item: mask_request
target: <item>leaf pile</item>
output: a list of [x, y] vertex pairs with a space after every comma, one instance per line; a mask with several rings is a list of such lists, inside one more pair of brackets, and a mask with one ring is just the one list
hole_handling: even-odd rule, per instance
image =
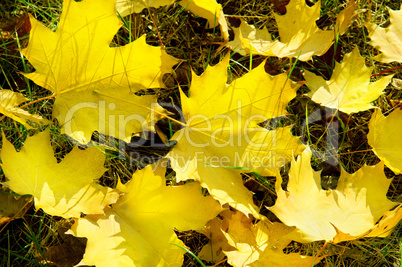
[[[178, 3], [184, 9], [206, 19], [206, 28], [220, 32], [220, 51], [213, 66], [208, 65], [200, 76], [190, 68], [191, 82], [188, 86], [169, 93], [180, 98], [180, 114], [174, 114], [170, 105], [162, 104], [156, 93], [166, 91], [167, 76], [178, 78], [183, 61], [168, 54], [169, 48], [148, 45], [145, 34], [126, 44], [118, 44], [115, 37], [123, 25], [119, 17], [134, 17], [144, 9], [172, 5], [175, 1], [121, 0], [65, 0], [57, 31], [50, 30], [31, 15], [29, 43], [21, 52], [36, 70], [24, 76], [50, 92], [46, 99], [54, 98], [52, 121], [61, 125], [61, 131], [77, 145], [60, 160], [55, 157], [49, 128], [29, 137], [18, 151], [3, 133], [3, 143], [0, 155], [6, 181], [1, 184], [16, 194], [32, 196], [35, 209], [41, 209], [47, 214], [73, 220], [72, 228], [60, 234], [67, 244], [73, 237], [86, 238], [85, 252], [77, 265], [116, 266], [182, 266], [187, 245], [178, 237], [177, 232], [196, 230], [211, 239], [198, 254], [199, 258], [210, 263], [225, 261], [233, 266], [311, 266], [323, 260], [330, 252], [314, 254], [303, 251], [287, 253], [288, 245], [321, 241], [332, 244], [367, 237], [387, 237], [402, 218], [401, 203], [388, 199], [387, 194], [392, 180], [386, 177], [385, 165], [396, 174], [402, 173], [401, 159], [402, 143], [399, 139], [401, 110], [396, 109], [385, 117], [376, 102], [391, 81], [393, 74], [373, 81], [373, 67], [367, 67], [357, 47], [334, 64], [329, 80], [303, 63], [303, 79], [293, 79], [292, 70], [272, 76], [265, 71], [271, 58], [309, 62], [326, 53], [354, 21], [356, 4], [353, 0], [338, 14], [336, 22], [325, 30], [317, 26], [321, 8], [320, 1], [310, 7], [302, 0], [290, 0], [284, 15], [274, 14], [278, 29], [278, 38], [274, 39], [266, 29], [259, 30], [241, 20], [239, 28], [232, 27], [235, 39], [229, 40], [228, 22], [222, 6], [214, 0], [183, 0]], [[295, 135], [288, 108], [294, 98], [303, 98], [332, 110], [340, 117], [351, 118], [351, 114], [375, 109], [369, 124], [368, 143], [380, 160], [375, 166], [364, 165], [355, 173], [347, 173], [341, 165], [339, 180], [333, 190], [323, 190], [321, 184], [322, 173], [312, 167], [313, 156], [318, 154], [312, 144]], [[106, 171], [105, 162], [110, 152], [108, 145], [93, 138], [95, 134], [124, 143], [136, 138], [158, 136], [170, 152], [156, 162], [134, 172], [131, 179], [124, 184], [116, 172], [114, 184], [105, 185], [101, 181]], [[382, 53], [372, 59], [384, 62], [401, 61], [402, 45], [396, 41], [402, 28], [398, 23], [402, 16], [400, 11], [390, 11], [391, 21], [389, 28], [383, 29], [373, 24], [366, 24], [371, 41]], [[29, 100], [21, 94], [3, 88], [0, 92], [0, 108], [2, 113], [27, 127], [33, 122], [42, 129], [51, 122], [25, 110], [20, 105]], [[1, 223], [23, 216], [31, 199], [5, 197], [7, 201], [0, 203]], [[233, 75], [236, 52], [250, 57], [250, 65], [245, 75]], [[275, 203], [268, 207], [265, 202], [257, 200], [257, 191], [276, 196]], [[244, 177], [254, 177], [259, 190], [250, 190]], [[252, 60], [253, 55], [263, 56], [261, 64], [254, 66]], [[160, 126], [170, 129], [170, 141], [166, 135], [168, 131]], [[120, 154], [125, 147], [116, 147]], [[274, 180], [275, 186], [270, 187], [269, 182]]]

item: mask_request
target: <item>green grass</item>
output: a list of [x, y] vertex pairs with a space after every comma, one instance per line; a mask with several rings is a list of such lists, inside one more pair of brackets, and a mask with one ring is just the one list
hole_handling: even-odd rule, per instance
[[[177, 4], [156, 9], [151, 8], [123, 19], [124, 25], [114, 40], [115, 45], [122, 45], [145, 34], [149, 44], [157, 46], [162, 42], [168, 53], [177, 58], [185, 60], [175, 68], [175, 74], [166, 77], [167, 90], [162, 88], [155, 91], [163, 101], [180, 105], [179, 88], [188, 92], [192, 69], [198, 75], [204, 71], [207, 65], [219, 62], [228, 50], [219, 50], [223, 40], [219, 38], [219, 29], [207, 29], [205, 20], [185, 11]], [[16, 21], [20, 14], [31, 14], [51, 29], [56, 30], [61, 10], [61, 0], [2, 0], [0, 7], [0, 87], [22, 93], [33, 100], [48, 96], [49, 92], [23, 77], [20, 73], [28, 73], [33, 71], [32, 67], [17, 49], [27, 46], [28, 36], [19, 34], [21, 30], [4, 31], [8, 25], [18, 25]], [[22, 219], [12, 221], [0, 229], [0, 266], [46, 266], [46, 252], [50, 247], [58, 245], [63, 242], [57, 229], [64, 220], [30, 209]], [[402, 246], [402, 226], [400, 223], [389, 237], [364, 239], [336, 244], [327, 244], [321, 255], [329, 255], [317, 266], [401, 266]], [[374, 73], [379, 73], [398, 66], [398, 63], [382, 64], [369, 59], [379, 52], [368, 44], [368, 33], [363, 26], [364, 22], [386, 23], [388, 16], [387, 7], [399, 9], [398, 1], [362, 0], [358, 5], [359, 15], [345, 34], [336, 40], [336, 48], [343, 55], [350, 52], [357, 45], [361, 54], [367, 57], [366, 64], [376, 68]], [[373, 165], [379, 161], [370, 148], [365, 137], [368, 131], [368, 124], [372, 111], [367, 111], [345, 116], [338, 114], [333, 118], [340, 122], [340, 129], [338, 133], [341, 145], [336, 151], [340, 158], [340, 166], [350, 173], [356, 171], [365, 164]], [[307, 123], [307, 131], [301, 131], [304, 118], [321, 108], [300, 95], [308, 90], [304, 85], [299, 92], [299, 96], [287, 107], [290, 115], [282, 124], [287, 125], [293, 124], [295, 134], [299, 135], [303, 134], [302, 139], [317, 150], [324, 151], [327, 138], [331, 138], [325, 123], [321, 121]], [[277, 36], [277, 27], [273, 18], [272, 4], [265, 0], [220, 0], [230, 23], [237, 24], [240, 17], [259, 28], [266, 26], [270, 32]], [[286, 59], [269, 58], [266, 63], [274, 73], [288, 72], [291, 79], [301, 81], [303, 68], [321, 74], [328, 78], [332, 72], [334, 60], [329, 66], [322, 57], [316, 57], [310, 62], [290, 61]], [[111, 144], [107, 154], [106, 166], [108, 170], [101, 180], [105, 185], [114, 186], [119, 178], [126, 182], [140, 163], [130, 159], [128, 153], [125, 159], [120, 159], [118, 150]], [[274, 205], [275, 197], [273, 187], [275, 180], [271, 177], [263, 177], [256, 173], [244, 175], [246, 187], [255, 192], [256, 204], [262, 208], [261, 213], [274, 221], [276, 217], [264, 207]], [[18, 149], [23, 145], [27, 136], [35, 134], [38, 130], [29, 130], [8, 118], [0, 120], [0, 127], [4, 134]], [[241, 76], [265, 60], [260, 56], [240, 56], [232, 51], [230, 65], [230, 81]], [[56, 157], [60, 160], [71, 150], [73, 145], [65, 135], [61, 135], [59, 126], [56, 122], [51, 125], [52, 142]], [[208, 241], [207, 237], [193, 231], [177, 233], [195, 256]], [[321, 15], [328, 16], [321, 27], [328, 28], [335, 24], [336, 16], [344, 5], [339, 1], [324, 0], [322, 4]], [[323, 242], [304, 244], [293, 242], [286, 248], [287, 252], [301, 252], [314, 256], [324, 246]], [[375, 103], [386, 113], [392, 111], [388, 99], [402, 100], [401, 92], [390, 86], [386, 90], [386, 97], [380, 97]], [[27, 110], [51, 120], [53, 98], [30, 105]], [[401, 201], [402, 177], [387, 170], [387, 177], [394, 178], [387, 196], [396, 201]], [[326, 170], [326, 177], [336, 181], [339, 169], [330, 169], [323, 158], [315, 157], [313, 163], [315, 170]], [[136, 155], [161, 157], [167, 153], [168, 149], [160, 150], [145, 146], [133, 151]], [[181, 127], [170, 120], [161, 120], [161, 130], [170, 137]], [[199, 266], [199, 259], [187, 254], [184, 266]], [[283, 179], [287, 180], [288, 165], [282, 171]], [[396, 70], [394, 78], [402, 79], [401, 70]], [[218, 266], [227, 266], [227, 262], [222, 262]], [[331, 59], [338, 59], [335, 52]], [[2, 172], [1, 182], [6, 180]], [[336, 183], [328, 186], [333, 189]], [[159, 35], [155, 31], [156, 24]]]

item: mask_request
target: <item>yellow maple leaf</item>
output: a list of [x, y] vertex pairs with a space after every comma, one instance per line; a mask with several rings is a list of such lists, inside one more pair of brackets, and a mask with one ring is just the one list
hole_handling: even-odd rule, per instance
[[300, 153], [304, 147], [299, 138], [294, 137], [290, 131], [290, 127], [279, 128], [271, 131], [256, 125], [265, 120], [286, 114], [285, 108], [289, 101], [295, 97], [298, 86], [287, 78], [286, 74], [281, 74], [273, 77], [265, 72], [263, 64], [230, 84], [226, 84], [229, 59], [227, 56], [222, 62], [213, 67], [208, 67], [201, 76], [196, 76], [193, 72], [189, 98], [181, 91], [181, 101], [184, 118], [187, 124], [171, 138], [178, 142], [168, 155], [179, 180], [193, 179], [201, 182], [202, 186], [207, 188], [211, 195], [218, 199], [222, 204], [227, 203], [239, 210], [258, 216], [258, 210], [253, 203], [251, 194], [243, 185], [240, 172], [248, 172], [255, 171], [262, 175], [271, 175], [275, 169], [282, 166], [296, 154]]
[[402, 160], [401, 162], [402, 154], [402, 144], [400, 141], [400, 122], [402, 114], [402, 110], [397, 109], [392, 112], [386, 117], [382, 114], [381, 110], [376, 110], [372, 115], [372, 117], [369, 123], [369, 132], [367, 136], [368, 140], [368, 144], [372, 147], [374, 152], [380, 159], [384, 161], [385, 165], [397, 174], [402, 173]]
[[0, 92], [0, 113], [1, 113], [24, 125], [24, 126], [28, 128], [33, 128], [27, 123], [27, 119], [34, 122], [43, 124], [47, 124], [52, 123], [38, 115], [32, 114], [22, 109], [17, 107], [21, 104], [29, 100], [20, 93], [17, 93], [7, 89], [2, 89]]
[[275, 56], [270, 50], [273, 43], [271, 36], [268, 31], [265, 27], [261, 30], [256, 29], [253, 25], [250, 25], [246, 22], [242, 20], [240, 26], [237, 28], [232, 28], [234, 33], [234, 40], [227, 43], [227, 44], [233, 51], [237, 52], [242, 55], [246, 55], [250, 53], [257, 54], [263, 54], [267, 56]]
[[345, 55], [342, 63], [336, 63], [335, 67], [330, 80], [326, 81], [322, 77], [305, 70], [305, 78], [307, 87], [311, 90], [308, 94], [314, 102], [318, 103], [330, 108], [337, 109], [348, 114], [366, 110], [376, 107], [370, 103], [378, 98], [389, 83], [393, 75], [386, 76], [375, 82], [370, 82], [370, 76], [375, 67], [366, 67], [364, 58], [361, 57], [357, 47], [350, 53]]
[[[318, 48], [309, 49], [309, 38], [315, 34], [319, 39], [320, 35], [326, 36], [318, 49], [326, 50], [332, 45], [333, 31], [323, 31], [319, 30], [315, 23], [319, 16], [320, 2], [310, 8], [301, 0], [291, 0], [287, 6], [287, 13], [282, 16], [275, 14], [275, 19], [278, 25], [278, 30], [281, 41], [277, 40], [273, 42], [266, 28], [258, 30], [244, 22], [241, 23], [238, 38], [235, 42], [240, 43], [245, 51], [243, 54], [253, 53], [267, 56], [290, 57], [297, 57], [303, 61], [311, 60], [312, 52], [308, 50], [315, 50]], [[308, 46], [304, 50], [302, 52], [302, 46]], [[236, 43], [229, 43], [230, 46]], [[316, 33], [318, 30], [319, 34]]]
[[178, 61], [165, 53], [164, 49], [147, 45], [144, 36], [131, 43], [121, 47], [110, 47], [111, 41], [122, 24], [117, 17], [115, 9], [115, 2], [108, 0], [88, 0], [82, 1], [66, 0], [63, 4], [63, 11], [60, 18], [60, 25], [55, 33], [30, 16], [32, 28], [28, 48], [21, 50], [37, 71], [26, 75], [29, 79], [56, 94], [56, 98], [53, 109], [53, 116], [63, 125], [61, 133], [66, 133], [83, 144], [90, 141], [92, 133], [96, 130], [103, 134], [110, 135], [128, 141], [132, 134], [148, 128], [152, 129], [155, 120], [150, 111], [156, 110], [154, 117], [161, 113], [161, 107], [157, 105], [155, 96], [138, 96], [134, 93], [140, 90], [152, 87], [163, 87], [162, 77], [164, 73], [169, 72]]
[[184, 231], [192, 229], [201, 229], [207, 221], [214, 218], [221, 210], [220, 206], [211, 196], [203, 197], [201, 186], [197, 182], [187, 183], [183, 186], [166, 186], [165, 171], [160, 162], [135, 172], [131, 180], [125, 185], [120, 184], [116, 187], [125, 194], [111, 209], [107, 209], [105, 216], [88, 216], [82, 219], [77, 219], [70, 232], [76, 236], [84, 236], [88, 239], [85, 254], [81, 263], [99, 266], [182, 266], [184, 250], [174, 245], [186, 246], [177, 237], [173, 229]]
[[382, 162], [374, 166], [364, 166], [354, 174], [349, 174], [342, 169], [336, 190], [328, 191], [321, 189], [320, 171], [314, 171], [311, 167], [310, 161], [312, 156], [310, 149], [306, 149], [298, 158], [297, 162], [293, 159], [289, 173], [289, 180], [286, 192], [281, 188], [282, 178], [278, 174], [276, 185], [277, 199], [275, 205], [269, 208], [282, 222], [289, 226], [295, 226], [299, 229], [289, 237], [298, 242], [311, 242], [319, 240], [332, 241], [337, 234], [337, 229], [352, 236], [360, 236], [374, 227], [377, 221], [387, 211], [398, 204], [387, 199], [386, 194], [392, 179], [387, 179], [383, 171], [384, 166]]
[[[204, 18], [208, 20], [209, 27], [212, 28], [218, 25], [220, 25], [222, 35], [225, 40], [229, 37], [228, 26], [224, 15], [222, 6], [215, 1], [217, 0], [181, 0], [179, 4], [196, 15]], [[126, 16], [133, 13], [137, 13], [141, 12], [145, 8], [154, 7], [158, 7], [172, 4], [176, 1], [172, 0], [117, 0], [117, 10], [122, 17]]]
[[239, 49], [239, 43], [244, 51], [240, 50], [241, 55], [252, 53], [267, 56], [271, 56], [297, 58], [302, 61], [310, 61], [313, 55], [323, 55], [331, 46], [337, 34], [343, 34], [346, 30], [354, 16], [354, 10], [357, 4], [352, 0], [348, 5], [339, 15], [336, 25], [336, 31], [330, 30], [323, 31], [317, 27], [316, 21], [320, 16], [320, 10], [321, 2], [319, 0], [313, 7], [308, 7], [304, 0], [291, 0], [286, 7], [286, 15], [280, 15], [274, 14], [277, 23], [280, 40], [273, 41], [266, 28], [260, 30], [242, 21], [239, 29], [234, 32], [238, 33], [233, 42], [229, 42], [228, 45], [235, 49]]
[[196, 15], [204, 18], [208, 20], [208, 24], [210, 28], [220, 25], [221, 32], [224, 39], [229, 39], [228, 27], [223, 10], [222, 6], [215, 1], [217, 0], [183, 0], [178, 3]]
[[308, 7], [304, 0], [291, 0], [286, 7], [286, 15], [279, 15], [275, 14], [275, 19], [278, 25], [278, 30], [280, 38], [271, 48], [274, 54], [280, 57], [298, 57], [299, 60], [304, 61], [310, 60], [313, 55], [323, 55], [330, 47], [334, 39], [334, 32], [330, 30], [324, 31], [319, 29], [316, 24], [316, 20], [319, 20], [320, 14], [321, 3], [319, 0], [313, 7]]
[[50, 142], [50, 136], [48, 130], [31, 137], [28, 137], [24, 145], [18, 153], [12, 144], [3, 136], [3, 145], [0, 156], [3, 163], [1, 166], [8, 181], [3, 184], [20, 195], [33, 195], [36, 209], [42, 208], [47, 213], [56, 216], [61, 216], [66, 218], [73, 217], [80, 217], [81, 213], [90, 214], [103, 214], [103, 210], [106, 206], [115, 202], [119, 196], [116, 190], [101, 186], [95, 182], [107, 170], [103, 167], [105, 159], [105, 155], [93, 146], [85, 150], [80, 150], [77, 146], [58, 164]]
[[254, 225], [245, 215], [238, 211], [229, 218], [229, 224], [227, 232], [223, 232], [227, 239], [229, 244], [237, 249], [224, 251], [228, 258], [228, 262], [234, 266], [277, 266], [281, 267], [294, 266], [312, 266], [320, 261], [324, 257], [315, 258], [294, 253], [284, 254], [283, 249], [292, 241], [285, 236], [294, 231], [294, 227], [289, 227], [281, 223], [276, 222], [272, 223], [265, 218], [265, 219]]
[[402, 20], [402, 10], [397, 11], [388, 9], [390, 17], [390, 26], [386, 28], [382, 28], [376, 24], [370, 23], [366, 23], [365, 25], [369, 32], [369, 36], [371, 40], [370, 44], [382, 52], [383, 53], [372, 58], [385, 63], [394, 62], [392, 61], [402, 62], [402, 26], [401, 28]]

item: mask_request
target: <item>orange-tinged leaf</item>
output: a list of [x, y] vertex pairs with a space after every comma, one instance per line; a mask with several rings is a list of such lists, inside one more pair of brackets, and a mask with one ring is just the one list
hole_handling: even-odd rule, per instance
[[343, 233], [338, 230], [337, 234], [334, 238], [333, 243], [337, 243], [339, 242], [352, 240], [360, 238], [369, 237], [385, 237], [389, 236], [392, 232], [393, 228], [402, 220], [402, 204], [396, 208], [391, 211], [387, 211], [378, 223], [371, 230], [366, 233], [359, 236], [352, 236], [348, 234]]
[[51, 245], [46, 247], [46, 251], [35, 257], [36, 260], [45, 265], [65, 267], [70, 266], [76, 266], [81, 260], [85, 252], [86, 244], [86, 238], [78, 238], [68, 234], [65, 234], [66, 231], [70, 229], [74, 222], [73, 218], [68, 220], [63, 220], [57, 221], [53, 227], [58, 230], [57, 231], [58, 238], [62, 239], [62, 243], [57, 242], [56, 245]]
[[183, 114], [188, 126], [175, 133], [172, 139], [178, 142], [168, 156], [179, 180], [195, 179], [201, 182], [202, 186], [207, 188], [211, 195], [218, 199], [222, 204], [227, 203], [246, 214], [251, 213], [258, 218], [258, 210], [253, 203], [251, 193], [243, 185], [240, 172], [249, 172], [254, 171], [264, 175], [271, 175], [276, 168], [283, 166], [294, 154], [298, 154], [305, 148], [299, 138], [294, 137], [290, 131], [290, 127], [279, 128], [270, 131], [257, 125], [265, 120], [286, 114], [285, 107], [290, 100], [295, 97], [298, 86], [286, 78], [286, 74], [272, 76], [266, 73], [262, 64], [249, 73], [227, 85], [227, 70], [229, 57], [214, 67], [208, 67], [201, 76], [193, 75], [189, 98], [181, 91], [181, 97]]
[[95, 182], [107, 170], [103, 167], [105, 159], [105, 155], [93, 146], [85, 150], [80, 150], [77, 146], [58, 164], [50, 142], [50, 136], [48, 130], [31, 137], [28, 137], [23, 147], [18, 153], [12, 144], [3, 136], [3, 146], [1, 152], [1, 159], [3, 163], [1, 166], [8, 181], [3, 184], [20, 195], [33, 195], [36, 209], [42, 208], [46, 213], [67, 218], [72, 217], [80, 217], [81, 213], [90, 214], [103, 214], [103, 210], [106, 206], [115, 202], [120, 195], [114, 190], [101, 186]]
[[389, 9], [390, 21], [390, 26], [386, 28], [382, 28], [375, 24], [370, 23], [366, 23], [365, 25], [369, 32], [369, 36], [371, 40], [370, 44], [382, 52], [383, 53], [373, 58], [374, 59], [386, 63], [397, 61], [398, 62], [402, 62], [402, 23], [402, 10], [397, 11]]
[[32, 114], [22, 109], [17, 107], [24, 102], [30, 101], [20, 93], [17, 93], [7, 89], [2, 89], [0, 92], [0, 113], [1, 113], [24, 125], [24, 126], [28, 128], [33, 128], [27, 124], [27, 120], [39, 123], [46, 124], [52, 123], [38, 115]]
[[366, 237], [386, 237], [390, 235], [393, 229], [402, 219], [402, 205], [399, 205], [398, 207], [391, 211], [387, 211], [381, 219], [374, 228], [370, 230], [370, 232], [363, 236]]
[[230, 210], [225, 210], [220, 213], [220, 217], [217, 217], [210, 221], [206, 224], [205, 228], [198, 232], [202, 233], [207, 236], [211, 241], [203, 247], [197, 256], [201, 259], [210, 262], [220, 262], [225, 256], [224, 251], [229, 251], [234, 249], [234, 247], [230, 246], [223, 232], [228, 230], [230, 216], [234, 213]]
[[400, 141], [401, 128], [401, 124], [402, 110], [396, 109], [386, 117], [382, 114], [381, 110], [376, 110], [373, 114], [371, 119], [369, 123], [369, 132], [367, 136], [369, 145], [373, 148], [374, 153], [382, 160], [384, 161], [385, 165], [397, 174], [402, 173], [402, 144]]
[[152, 128], [162, 109], [156, 102], [156, 97], [150, 95], [138, 96], [134, 93], [140, 90], [152, 87], [163, 87], [162, 76], [169, 71], [178, 61], [165, 53], [164, 49], [147, 45], [144, 36], [129, 44], [119, 47], [110, 47], [113, 38], [122, 24], [117, 17], [115, 7], [115, 2], [107, 0], [88, 0], [82, 1], [66, 0], [63, 4], [63, 8], [58, 29], [54, 32], [47, 28], [31, 16], [32, 28], [28, 48], [21, 50], [37, 71], [25, 75], [30, 79], [57, 95], [53, 109], [53, 115], [62, 126], [62, 133], [66, 133], [82, 143], [88, 143], [94, 131], [128, 141], [133, 133]]
[[346, 7], [341, 11], [337, 17], [335, 28], [335, 32], [340, 35], [343, 35], [346, 31], [350, 25], [352, 21], [356, 16], [357, 15], [355, 11], [357, 4], [354, 0], [351, 0]]
[[311, 167], [310, 161], [312, 153], [307, 149], [298, 157], [297, 161], [293, 160], [289, 173], [289, 181], [285, 192], [281, 187], [282, 179], [278, 174], [276, 183], [277, 199], [275, 205], [269, 208], [282, 222], [289, 226], [295, 226], [299, 229], [289, 237], [298, 242], [310, 242], [320, 240], [332, 241], [337, 234], [337, 229], [342, 232], [354, 236], [360, 236], [374, 227], [377, 220], [393, 207], [398, 204], [387, 199], [386, 195], [391, 179], [387, 179], [383, 171], [384, 166], [381, 162], [375, 166], [364, 166], [354, 174], [349, 174], [342, 169], [336, 190], [328, 191], [321, 189], [320, 179], [320, 171], [314, 171]]
[[70, 232], [77, 236], [84, 236], [88, 238], [87, 247], [82, 264], [101, 266], [182, 266], [184, 250], [172, 244], [184, 245], [177, 237], [173, 230], [175, 228], [182, 231], [193, 229], [201, 229], [207, 222], [215, 217], [221, 210], [220, 206], [211, 196], [203, 197], [201, 186], [197, 182], [187, 183], [183, 186], [166, 186], [165, 175], [165, 169], [159, 165], [150, 165], [142, 170], [135, 172], [131, 181], [124, 185], [119, 184], [118, 188], [126, 194], [106, 212], [106, 216], [88, 216], [82, 219], [78, 219]]
[[292, 241], [286, 236], [294, 230], [294, 227], [289, 227], [281, 223], [276, 222], [272, 223], [266, 219], [261, 221], [254, 225], [242, 212], [237, 212], [230, 218], [227, 232], [223, 232], [227, 239], [230, 245], [237, 249], [223, 252], [228, 256], [228, 262], [234, 266], [285, 266], [312, 266], [320, 261], [323, 257], [315, 258], [294, 253], [284, 254], [283, 249]]
[[375, 107], [370, 103], [378, 98], [389, 83], [393, 75], [386, 76], [375, 82], [370, 82], [370, 76], [375, 67], [366, 67], [364, 58], [360, 56], [357, 46], [351, 53], [345, 55], [342, 63], [336, 63], [335, 68], [329, 81], [324, 80], [321, 76], [318, 76], [308, 71], [305, 71], [306, 86], [311, 90], [308, 94], [314, 102], [318, 103], [330, 108], [337, 109], [349, 114], [355, 112], [367, 110]]

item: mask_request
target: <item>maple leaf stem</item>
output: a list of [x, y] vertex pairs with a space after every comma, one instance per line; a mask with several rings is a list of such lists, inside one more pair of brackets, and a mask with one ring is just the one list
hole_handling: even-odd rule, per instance
[[[28, 103], [21, 106], [20, 108], [23, 108], [38, 102], [48, 99], [56, 97], [56, 94], [54, 94], [52, 95], [38, 99], [34, 101], [32, 101]], [[0, 116], [0, 120], [2, 120], [6, 117], [8, 116], [4, 115], [1, 118]]]
[[214, 265], [212, 267], [218, 266], [223, 263], [227, 261], [227, 258], [224, 259], [218, 262]]
[[[56, 94], [54, 94], [52, 95], [38, 99], [34, 101], [28, 102], [30, 103], [25, 104], [19, 108], [23, 108], [33, 104], [44, 100], [49, 99], [56, 97]], [[1, 117], [0, 120], [2, 119]]]
[[315, 256], [315, 258], [318, 258], [325, 248], [327, 246], [328, 242], [329, 241], [325, 241], [324, 245], [322, 247]]

